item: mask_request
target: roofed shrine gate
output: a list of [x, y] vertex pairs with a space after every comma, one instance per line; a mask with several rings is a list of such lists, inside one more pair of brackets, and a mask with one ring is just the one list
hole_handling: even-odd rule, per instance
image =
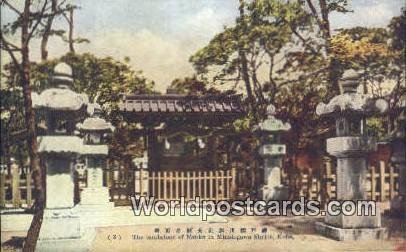
[[[109, 186], [113, 202], [117, 204], [129, 204], [128, 195], [133, 194], [137, 195], [150, 196], [163, 200], [178, 199], [183, 196], [187, 199], [193, 199], [198, 196], [202, 199], [220, 200], [232, 198], [236, 192], [237, 176], [237, 166], [232, 164], [228, 147], [220, 146], [220, 139], [227, 135], [228, 131], [226, 126], [231, 124], [234, 120], [244, 116], [245, 112], [240, 96], [226, 96], [222, 95], [196, 96], [173, 94], [166, 94], [162, 95], [125, 95], [119, 105], [119, 109], [126, 122], [133, 123], [137, 126], [130, 134], [134, 137], [142, 140], [144, 147], [144, 156], [132, 159], [133, 167], [125, 174], [120, 169], [110, 172], [111, 176], [115, 177]], [[238, 185], [239, 189], [245, 186]]]

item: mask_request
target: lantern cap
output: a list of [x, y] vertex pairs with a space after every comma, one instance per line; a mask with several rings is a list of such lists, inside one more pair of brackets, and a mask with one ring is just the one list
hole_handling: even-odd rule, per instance
[[362, 74], [352, 69], [345, 71], [340, 82], [340, 84], [342, 88], [342, 93], [356, 93], [359, 85], [359, 80], [361, 79], [362, 75]]
[[343, 76], [340, 82], [342, 89], [342, 94], [336, 96], [331, 99], [327, 104], [323, 103], [319, 103], [316, 108], [316, 115], [323, 115], [337, 116], [343, 113], [348, 113], [352, 115], [357, 115], [366, 116], [385, 113], [388, 109], [388, 103], [383, 99], [377, 99], [373, 97], [369, 94], [363, 94], [357, 93], [357, 88], [359, 85], [359, 81], [361, 77], [361, 73], [351, 69], [346, 71]]
[[266, 114], [269, 118], [269, 116], [274, 116], [276, 113], [276, 109], [274, 105], [270, 104], [268, 106], [267, 105]]
[[70, 66], [65, 63], [58, 63], [54, 68], [54, 73], [52, 77], [52, 80], [55, 85], [51, 88], [45, 90], [39, 94], [32, 92], [32, 102], [34, 108], [38, 108], [54, 110], [59, 111], [76, 111], [81, 109], [87, 107], [89, 100], [87, 94], [80, 94], [73, 91], [69, 88], [73, 82], [72, 75], [72, 70]]
[[101, 115], [101, 109], [100, 105], [96, 103], [93, 103], [89, 105], [90, 109], [88, 109], [92, 112], [92, 116], [87, 118], [82, 122], [84, 123], [78, 123], [76, 127], [80, 131], [88, 131], [86, 132], [93, 131], [113, 132], [115, 128], [113, 127], [111, 123], [100, 117]]
[[73, 83], [72, 72], [72, 68], [67, 64], [63, 62], [59, 63], [54, 67], [54, 72], [52, 80], [53, 80], [53, 83], [57, 85], [62, 84], [71, 84]]
[[69, 89], [63, 88], [51, 88], [46, 90], [39, 94], [32, 92], [32, 102], [34, 108], [46, 108], [54, 110], [67, 111], [76, 111], [81, 109], [87, 106], [88, 102], [88, 96], [85, 94], [79, 94]]
[[319, 103], [316, 108], [316, 115], [339, 115], [343, 113], [349, 113], [353, 115], [364, 115], [364, 116], [377, 114], [381, 114], [385, 113], [388, 109], [388, 103], [383, 99], [375, 99], [369, 95], [364, 94], [352, 93], [346, 93], [336, 96], [327, 104], [323, 103]]
[[276, 108], [271, 103], [267, 108], [266, 112], [267, 118], [254, 127], [254, 131], [265, 132], [275, 132], [286, 131], [290, 130], [291, 126], [288, 122], [285, 123], [274, 116], [276, 113]]

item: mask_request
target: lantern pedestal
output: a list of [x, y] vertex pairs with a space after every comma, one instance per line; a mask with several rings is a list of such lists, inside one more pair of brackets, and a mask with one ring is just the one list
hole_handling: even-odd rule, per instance
[[368, 168], [368, 163], [367, 154], [376, 149], [376, 143], [375, 139], [367, 136], [366, 131], [366, 117], [385, 113], [388, 108], [388, 103], [382, 99], [376, 99], [366, 94], [360, 94], [356, 92], [363, 75], [353, 70], [348, 70], [344, 72], [341, 82], [342, 94], [333, 97], [328, 104], [321, 103], [317, 105], [316, 114], [336, 119], [336, 137], [327, 139], [327, 152], [331, 155], [336, 157], [337, 161], [336, 184], [336, 197], [338, 201], [347, 203], [341, 205], [339, 209], [330, 209], [334, 211], [327, 214], [323, 223], [317, 223], [316, 228], [319, 232], [328, 237], [339, 240], [385, 239], [388, 235], [387, 230], [381, 227], [381, 215], [378, 204], [375, 210], [367, 204], [362, 207], [358, 204], [359, 200], [368, 201], [367, 186], [369, 182], [367, 178]]
[[104, 226], [109, 224], [114, 216], [113, 212], [114, 208], [114, 203], [109, 201], [109, 197], [110, 197], [108, 188], [104, 187], [98, 188], [84, 188], [81, 194], [81, 203], [76, 206], [77, 210], [81, 217], [81, 223], [82, 227], [87, 228], [92, 228]]
[[[368, 181], [367, 176], [367, 154], [376, 148], [376, 143], [374, 139], [369, 137], [336, 137], [327, 139], [327, 152], [331, 155], [337, 157], [337, 184], [336, 186], [337, 200], [341, 201], [352, 200], [356, 208], [357, 200], [367, 199], [367, 186]], [[367, 215], [358, 215], [356, 211], [360, 209], [355, 209], [354, 214], [348, 215], [341, 214], [337, 215], [330, 215], [327, 213], [323, 223], [316, 223], [316, 230], [326, 236], [338, 240], [354, 240], [377, 239], [385, 239], [389, 236], [386, 229], [381, 227], [381, 213], [378, 205], [376, 205], [375, 213]]]
[[66, 209], [60, 209], [56, 210], [48, 209], [44, 209], [44, 217], [40, 232], [39, 238], [36, 247], [36, 251], [48, 251], [52, 252], [57, 251], [88, 251], [91, 246], [96, 234], [95, 229], [84, 229], [81, 225], [81, 219], [75, 208], [68, 208]]
[[391, 161], [393, 165], [397, 168], [399, 172], [398, 181], [399, 189], [399, 193], [391, 202], [391, 215], [398, 216], [396, 217], [406, 218], [406, 153], [406, 111], [406, 101], [400, 105], [401, 113], [397, 120], [396, 128], [392, 134], [391, 140], [392, 150]]
[[101, 210], [104, 209], [109, 210], [113, 209], [114, 205], [114, 203], [109, 201], [110, 196], [109, 191], [109, 189], [105, 187], [102, 187], [98, 188], [84, 188], [82, 192], [81, 193], [81, 201], [80, 206], [81, 210], [90, 210], [97, 209]]
[[[82, 189], [81, 196], [80, 207], [81, 211], [94, 211], [94, 214], [101, 213], [100, 211], [108, 210], [112, 210], [114, 206], [114, 202], [110, 202], [110, 198], [109, 189], [103, 186], [103, 172], [102, 165], [99, 161], [103, 161], [104, 157], [100, 151], [99, 155], [87, 156], [88, 163], [87, 172], [87, 187]], [[107, 153], [107, 146], [103, 145], [98, 146], [94, 146], [84, 145], [89, 148], [100, 147], [105, 147], [105, 153]]]
[[287, 199], [289, 191], [287, 186], [281, 184], [281, 175], [282, 159], [286, 152], [286, 146], [282, 144], [266, 144], [261, 146], [259, 150], [259, 154], [263, 157], [264, 163], [264, 184], [260, 190], [260, 198], [266, 201], [273, 200], [278, 200]]
[[352, 228], [346, 229], [333, 226], [320, 222], [316, 222], [316, 231], [321, 234], [327, 237], [337, 240], [341, 241], [350, 240], [368, 240], [385, 239], [389, 236], [386, 228], [355, 228], [357, 229]]
[[38, 138], [39, 146], [39, 152], [45, 161], [46, 175], [46, 206], [36, 249], [39, 251], [69, 251], [69, 248], [79, 251], [87, 251], [94, 238], [94, 230], [86, 230], [81, 227], [80, 216], [74, 206], [73, 198], [74, 190], [74, 185], [72, 173], [71, 173], [73, 164], [72, 160], [82, 149], [82, 140], [74, 136], [46, 136]]

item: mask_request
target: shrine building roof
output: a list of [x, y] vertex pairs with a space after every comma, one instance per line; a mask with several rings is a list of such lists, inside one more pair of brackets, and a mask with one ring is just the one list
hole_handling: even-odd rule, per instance
[[158, 116], [161, 120], [163, 117], [180, 116], [189, 117], [200, 116], [223, 116], [225, 120], [244, 116], [246, 111], [240, 95], [193, 95], [171, 94], [134, 94], [130, 95], [125, 95], [118, 105], [120, 112], [128, 117], [135, 119], [135, 117], [141, 118]]

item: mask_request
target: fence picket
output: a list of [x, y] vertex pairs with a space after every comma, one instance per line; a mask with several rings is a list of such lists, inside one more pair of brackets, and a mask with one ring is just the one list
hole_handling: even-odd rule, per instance
[[202, 179], [201, 172], [200, 171], [196, 172], [198, 173], [198, 196], [201, 197], [202, 195], [202, 185], [201, 181], [202, 183]]
[[32, 204], [32, 177], [31, 173], [29, 169], [27, 169], [26, 178], [26, 199], [27, 207], [30, 207]]
[[187, 175], [187, 184], [186, 182], [187, 186], [186, 188], [187, 194], [187, 199], [191, 199], [190, 194], [190, 186], [191, 188], [190, 183], [190, 173], [188, 170]]
[[151, 174], [151, 179], [150, 177], [151, 185], [151, 190], [152, 196], [155, 196], [155, 188], [156, 182], [155, 173], [154, 170]]
[[183, 171], [182, 173], [181, 171], [181, 196], [185, 197], [186, 195], [185, 196], [184, 184], [185, 180]]
[[393, 165], [389, 165], [389, 195], [390, 195], [389, 198], [391, 201], [395, 196], [395, 182], [394, 171], [394, 167]]
[[380, 200], [383, 201], [385, 200], [385, 163], [382, 161], [379, 162], [380, 170], [380, 190]]
[[12, 165], [11, 171], [12, 183], [12, 203], [14, 207], [18, 207], [19, 206], [21, 202], [20, 193], [20, 178], [19, 169], [17, 165]]
[[213, 171], [210, 171], [209, 174], [209, 198], [212, 198], [213, 196]]
[[4, 171], [0, 171], [0, 207], [4, 207], [5, 205], [5, 181], [6, 173], [5, 175]]
[[161, 173], [159, 170], [157, 173], [158, 177], [157, 178], [157, 186], [158, 184], [157, 189], [157, 198], [160, 198], [158, 199], [162, 198], [161, 195]]
[[166, 200], [167, 198], [167, 179], [168, 181], [167, 173], [168, 172], [164, 171], [163, 176], [163, 200]]
[[179, 197], [179, 194], [178, 185], [179, 187], [178, 182], [178, 176], [179, 172], [177, 170], [175, 173], [175, 197]]
[[[185, 196], [186, 199], [194, 199], [197, 195], [204, 199], [219, 200], [230, 199], [237, 196], [237, 177], [241, 174], [237, 173], [236, 164], [234, 164], [230, 170], [204, 171], [153, 171], [149, 172], [142, 170], [138, 176], [131, 176], [132, 182], [136, 178], [139, 183], [139, 189], [141, 194], [150, 194], [158, 199], [176, 199], [180, 196]], [[29, 207], [33, 204], [32, 185], [33, 182], [30, 171], [27, 169], [25, 179], [20, 179], [20, 169], [13, 168], [8, 175], [7, 170], [3, 168], [0, 174], [0, 208], [11, 207]], [[324, 173], [319, 176], [314, 176], [310, 173], [302, 172], [299, 180], [296, 180], [296, 189], [302, 195], [308, 195], [308, 199], [321, 199], [327, 196], [326, 200], [334, 198], [336, 187], [335, 175], [333, 174], [334, 168], [330, 162], [326, 162]], [[398, 171], [390, 164], [386, 172], [384, 161], [379, 161], [379, 167], [369, 167], [367, 178], [371, 181], [369, 190], [371, 199], [382, 201], [393, 199], [397, 194], [398, 187], [396, 185], [399, 179]], [[128, 176], [127, 177], [121, 169], [106, 169], [106, 175], [107, 185], [110, 185], [110, 195], [112, 200], [121, 204], [128, 197], [126, 187]], [[87, 185], [79, 183], [80, 188]], [[320, 179], [326, 179], [325, 183]], [[26, 193], [20, 193], [26, 189]], [[77, 178], [82, 180], [85, 178]], [[319, 194], [323, 191], [323, 195]]]
[[326, 199], [326, 201], [332, 198], [332, 192], [331, 188], [332, 184], [331, 182], [332, 178], [332, 167], [331, 162], [326, 162], [326, 177], [325, 175], [326, 183], [326, 191], [328, 199]]
[[207, 194], [207, 171], [204, 171], [203, 177], [204, 176], [203, 181], [204, 187], [203, 185], [204, 194], [203, 192], [203, 197], [205, 200], [208, 199]]
[[196, 196], [196, 184], [197, 180], [196, 177], [196, 173], [194, 170], [193, 174], [192, 183], [192, 189], [193, 189], [192, 194], [192, 198], [193, 200]]
[[375, 172], [375, 168], [373, 165], [371, 168], [371, 177], [370, 175], [371, 181], [371, 200], [375, 200], [376, 199], [375, 197], [376, 191], [376, 187]]

